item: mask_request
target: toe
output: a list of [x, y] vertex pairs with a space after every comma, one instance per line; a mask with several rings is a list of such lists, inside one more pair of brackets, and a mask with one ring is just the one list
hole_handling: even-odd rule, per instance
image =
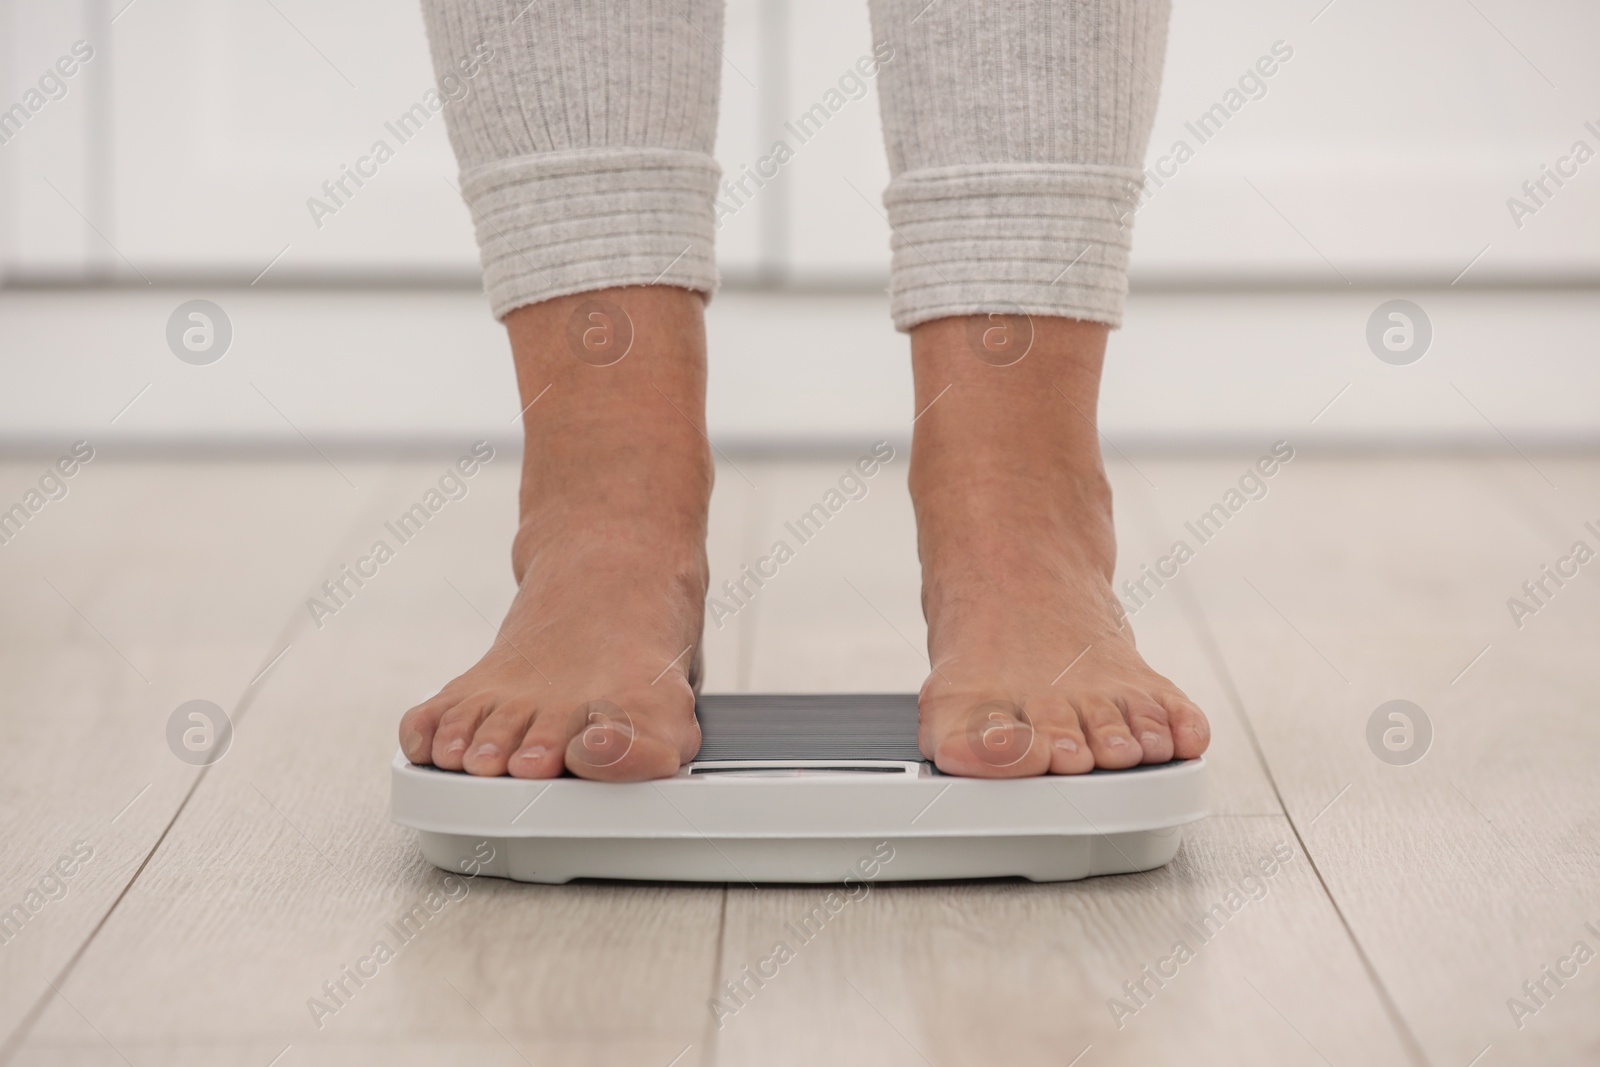
[[1079, 718], [1093, 755], [1096, 766], [1109, 769], [1121, 769], [1137, 765], [1143, 758], [1142, 748], [1131, 733], [1121, 709], [1108, 697], [1086, 697], [1077, 702]]
[[497, 776], [505, 774], [511, 754], [517, 750], [535, 716], [535, 708], [530, 700], [507, 700], [496, 706], [478, 726], [463, 757], [463, 767], [468, 773], [481, 776]]
[[1174, 756], [1180, 759], [1191, 759], [1201, 756], [1209, 745], [1210, 735], [1209, 723], [1203, 712], [1182, 693], [1172, 692], [1161, 695], [1160, 702], [1167, 711], [1173, 740]]
[[488, 708], [488, 698], [475, 696], [462, 700], [444, 712], [434, 735], [432, 750], [432, 761], [435, 766], [449, 770], [462, 770], [468, 746]]
[[1027, 701], [1025, 709], [1047, 747], [1049, 755], [1049, 774], [1081, 774], [1093, 769], [1095, 761], [1081, 727], [1076, 710], [1066, 696], [1053, 696]]
[[927, 725], [922, 731], [924, 752], [931, 748], [935, 764], [944, 773], [971, 777], [1002, 778], [1036, 776], [1048, 771], [1051, 759], [1047, 740], [1036, 727], [1026, 710], [1011, 700], [994, 699], [981, 703], [941, 701], [940, 706], [922, 712]]
[[1069, 775], [1086, 773], [1095, 767], [1095, 757], [1081, 730], [1059, 731], [1051, 743], [1051, 756], [1050, 773]]
[[1142, 753], [1142, 762], [1149, 764], [1166, 762], [1173, 758], [1174, 745], [1169, 726], [1167, 711], [1161, 704], [1149, 697], [1141, 694], [1130, 696], [1120, 701], [1130, 731], [1140, 746]]
[[686, 725], [697, 733], [691, 752], [698, 747], [698, 726], [694, 723], [692, 691], [686, 700], [676, 700], [674, 694], [628, 701], [637, 714], [610, 700], [593, 699], [577, 707], [570, 717], [570, 738], [565, 747], [565, 766], [577, 776], [605, 781], [640, 781], [675, 776], [684, 760], [685, 741], [676, 736]]
[[453, 705], [453, 700], [437, 696], [410, 709], [403, 715], [399, 725], [399, 738], [402, 751], [413, 764], [428, 764], [432, 762], [433, 740], [441, 717]]
[[568, 731], [567, 717], [559, 708], [547, 707], [540, 710], [528, 726], [515, 749], [507, 761], [507, 773], [513, 777], [532, 779], [559, 777], [565, 768], [564, 752], [571, 735]]

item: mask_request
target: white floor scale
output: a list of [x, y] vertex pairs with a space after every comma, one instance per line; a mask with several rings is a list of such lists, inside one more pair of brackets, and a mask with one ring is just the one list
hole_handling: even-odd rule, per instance
[[917, 711], [914, 695], [729, 695], [699, 697], [703, 743], [696, 760], [670, 779], [620, 785], [567, 777], [550, 780], [486, 778], [412, 765], [397, 753], [392, 768], [392, 818], [418, 831], [424, 857], [442, 869], [542, 883], [564, 883], [577, 878], [700, 882], [803, 883], [1015, 877], [1042, 882], [1148, 870], [1170, 862], [1181, 843], [1182, 828], [1207, 814], [1204, 759], [1077, 775], [994, 780], [945, 776], [921, 756], [916, 743]]

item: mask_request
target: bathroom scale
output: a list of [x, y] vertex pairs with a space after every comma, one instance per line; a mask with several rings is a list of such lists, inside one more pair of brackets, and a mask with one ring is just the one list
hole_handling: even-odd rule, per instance
[[635, 783], [606, 783], [570, 776], [541, 780], [478, 777], [410, 763], [398, 752], [392, 764], [392, 818], [418, 831], [424, 858], [445, 870], [557, 885], [578, 878], [734, 883], [826, 883], [1015, 877], [1044, 882], [1147, 870], [1169, 863], [1181, 843], [1183, 827], [1206, 815], [1206, 770], [1203, 758], [1069, 776], [985, 779], [944, 775], [917, 749], [917, 701], [913, 694], [716, 695], [697, 698], [703, 742], [697, 757], [671, 778]]

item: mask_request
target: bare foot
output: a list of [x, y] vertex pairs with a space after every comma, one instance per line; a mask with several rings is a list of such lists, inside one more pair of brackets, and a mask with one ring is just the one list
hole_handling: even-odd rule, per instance
[[525, 448], [513, 569], [520, 586], [495, 643], [477, 664], [401, 718], [401, 747], [411, 762], [480, 775], [549, 778], [568, 770], [587, 779], [634, 780], [670, 776], [699, 749], [692, 674], [699, 646], [708, 576], [704, 545], [713, 469], [704, 429], [705, 359], [701, 296], [686, 290], [657, 285], [584, 293], [518, 309], [507, 317], [524, 411]]
[[916, 513], [932, 671], [920, 694], [920, 745], [946, 773], [987, 777], [1070, 774], [1199, 756], [1209, 743], [1209, 726], [1202, 712], [1174, 684], [1144, 663], [1110, 585], [1116, 549], [1110, 497], [1094, 421], [1107, 327], [1077, 320], [1021, 316], [948, 318], [922, 324], [911, 333], [918, 411], [909, 476]]

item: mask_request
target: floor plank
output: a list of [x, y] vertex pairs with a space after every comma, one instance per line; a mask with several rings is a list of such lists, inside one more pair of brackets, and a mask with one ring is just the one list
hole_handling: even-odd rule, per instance
[[[1516, 1024], [1506, 1003], [1581, 940], [1600, 948], [1600, 795], [1595, 791], [1600, 571], [1586, 566], [1517, 627], [1505, 602], [1581, 537], [1600, 550], [1600, 461], [1579, 457], [1380, 461], [1297, 456], [1133, 616], [1142, 649], [1214, 718], [1213, 814], [1165, 870], [1053, 887], [1014, 882], [880, 886], [843, 908], [742, 1004], [719, 986], [765, 958], [824, 897], [825, 889], [592, 884], [550, 888], [475, 881], [319, 1028], [307, 1004], [421, 898], [450, 886], [387, 819], [387, 765], [397, 713], [477, 657], [508, 600], [514, 465], [497, 464], [319, 630], [303, 602], [437, 478], [441, 464], [91, 464], [0, 556], [0, 683], [6, 695], [0, 738], [25, 758], [0, 775], [1, 901], [21, 899], [65, 847], [92, 840], [95, 858], [0, 951], [0, 1025], [29, 1024], [15, 1064], [439, 1062], [706, 1063], [1097, 1063], [1559, 1063], [1600, 1059], [1600, 989], [1586, 965]], [[708, 690], [915, 689], [926, 670], [910, 510], [899, 456], [706, 637]], [[710, 540], [714, 592], [756, 561], [844, 474], [848, 461], [739, 460], [720, 469]], [[1156, 561], [1256, 458], [1148, 460], [1114, 464], [1123, 580]], [[233, 750], [204, 776], [162, 840], [198, 773], [167, 750], [164, 725], [177, 703], [201, 695], [239, 715]], [[1406, 767], [1381, 763], [1365, 739], [1372, 710], [1394, 697], [1421, 704], [1435, 729], [1426, 758]], [[1214, 905], [1241, 905], [1161, 987], [1128, 992]], [[0, 466], [0, 501], [16, 497], [39, 474], [27, 463]], [[1276, 846], [1293, 854], [1271, 878], [1240, 882]], [[57, 995], [48, 988], [88, 939]]]
[[[45, 505], [0, 551], [0, 694], [0, 744], [11, 756], [0, 779], [1, 909], [23, 906], [26, 923], [7, 925], [0, 950], [0, 1054], [146, 859], [201, 772], [168, 749], [167, 720], [186, 700], [208, 699], [236, 717], [260, 689], [262, 672], [280, 649], [298, 585], [325, 563], [329, 545], [353, 520], [368, 494], [321, 464], [191, 462], [176, 464], [127, 461], [101, 451], [65, 481], [66, 495]], [[0, 502], [20, 500], [54, 458], [0, 464]], [[365, 486], [377, 475], [358, 463], [344, 472]]]
[[[716, 1006], [719, 1064], [1068, 1064], [1081, 1055], [1084, 1063], [1401, 1064], [1406, 1059], [1352, 947], [1283, 817], [1222, 816], [1196, 826], [1173, 864], [1156, 872], [1051, 885], [993, 882], [877, 886], [861, 900], [843, 905], [807, 942], [794, 932], [802, 917], [828, 903], [821, 888], [730, 888], [721, 980], [745, 983], [737, 999], [723, 988]], [[1229, 912], [1229, 892], [1276, 848], [1290, 857], [1268, 880], [1256, 875]], [[763, 987], [746, 978], [746, 966], [768, 974], [779, 941], [795, 953]], [[1201, 935], [1193, 925], [1219, 904], [1232, 917]], [[1146, 966], [1168, 974], [1160, 983], [1142, 973]], [[1143, 981], [1145, 993], [1135, 996], [1123, 984]], [[1190, 956], [1180, 964], [1179, 941]]]
[[[1518, 629], [1506, 601], [1581, 538], [1600, 550], [1584, 519], [1600, 522], [1600, 463], [1512, 457], [1501, 460], [1393, 460], [1299, 457], [1276, 475], [1268, 496], [1243, 508], [1188, 566], [1178, 593], [1190, 598], [1256, 731], [1294, 823], [1360, 945], [1433, 1064], [1590, 1062], [1600, 1057], [1600, 981], [1581, 971], [1531, 1013], [1514, 1013], [1512, 997], [1536, 1007], [1521, 987], [1583, 942], [1600, 950], [1600, 791], [1593, 786], [1600, 741], [1595, 695], [1600, 689], [1600, 573], [1586, 567]], [[1164, 514], [1174, 534], [1239, 478], [1238, 462], [1152, 463]], [[1413, 701], [1431, 721], [1433, 738], [1422, 759], [1401, 767], [1382, 762], [1366, 731], [1379, 706], [1395, 698]]]
[[[1215, 816], [1194, 830], [1174, 864], [1162, 871], [1055, 886], [1005, 882], [878, 886], [803, 945], [790, 926], [824, 900], [824, 889], [730, 887], [719, 982], [743, 982], [746, 994], [722, 988], [705, 1010], [718, 1019], [718, 1063], [1068, 1063], [1091, 1045], [1094, 1063], [1209, 1062], [1252, 1063], [1405, 1062], [1404, 1047], [1325, 893], [1302, 855], [1223, 683], [1175, 598], [1161, 598], [1133, 620], [1146, 654], [1210, 710], [1216, 727], [1212, 754]], [[925, 675], [913, 523], [902, 469], [889, 465], [864, 499], [847, 504], [746, 609], [759, 612], [754, 689], [916, 689]], [[1276, 845], [1291, 857], [1233, 924], [1215, 935], [1172, 980], [1141, 1003], [1121, 988], [1172, 952], [1175, 941]], [[760, 472], [770, 538], [836, 482], [842, 464], [810, 463]], [[1135, 573], [1156, 540], [1138, 503], [1146, 490], [1136, 467], [1113, 466], [1126, 573]], [[764, 987], [745, 976], [747, 965], [760, 971], [780, 940], [796, 953]]]
[[[514, 526], [515, 471], [505, 463], [483, 470], [468, 496], [439, 515], [318, 631], [307, 622], [296, 635], [296, 651], [273, 670], [230, 756], [211, 770], [154, 858], [91, 945], [34, 1031], [17, 1063], [67, 1063], [113, 1051], [135, 1061], [262, 1065], [291, 1045], [287, 1063], [420, 1063], [470, 1055], [483, 1062], [662, 1063], [698, 1064], [723, 904], [721, 887], [634, 885], [531, 886], [488, 879], [458, 881], [424, 864], [411, 834], [388, 821], [388, 767], [397, 716], [480, 655], [513, 592], [506, 549]], [[403, 466], [366, 524], [348, 537], [332, 559], [343, 563], [380, 536], [382, 516], [397, 513], [426, 490], [442, 464]], [[339, 1003], [322, 988], [384, 940], [397, 957]], [[455, 896], [402, 949], [390, 925], [432, 892]], [[743, 506], [736, 500], [718, 508], [714, 545], [737, 544]]]

